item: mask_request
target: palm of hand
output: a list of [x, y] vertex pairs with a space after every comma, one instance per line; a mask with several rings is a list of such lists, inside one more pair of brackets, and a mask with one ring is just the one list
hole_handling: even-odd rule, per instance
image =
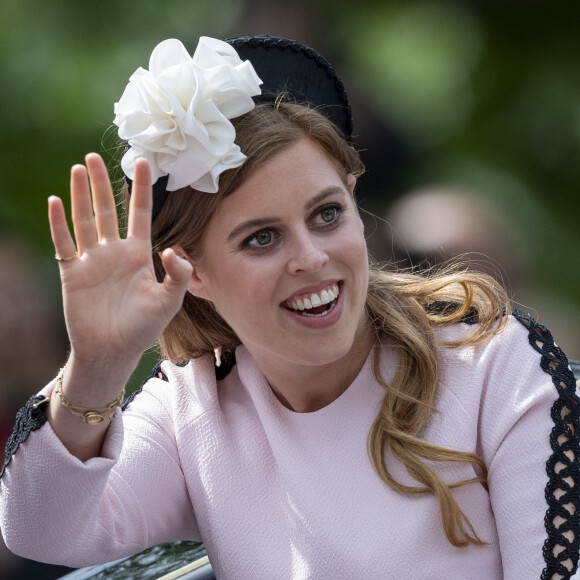
[[130, 208], [127, 239], [120, 239], [114, 200], [105, 166], [99, 156], [92, 154], [87, 157], [87, 170], [81, 166], [74, 166], [71, 175], [72, 214], [76, 245], [68, 228], [62, 203], [58, 198], [51, 198], [49, 208], [51, 231], [57, 255], [68, 256], [78, 253], [78, 258], [60, 264], [65, 316], [72, 350], [78, 358], [85, 360], [112, 360], [122, 358], [133, 360], [154, 343], [181, 305], [191, 270], [189, 263], [177, 257], [171, 249], [161, 256], [167, 275], [163, 283], [158, 283], [153, 270], [150, 236], [151, 208], [151, 188], [148, 166], [144, 160], [137, 164]]

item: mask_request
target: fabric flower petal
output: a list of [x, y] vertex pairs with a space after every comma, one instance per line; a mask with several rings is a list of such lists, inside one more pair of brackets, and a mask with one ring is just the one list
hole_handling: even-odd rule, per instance
[[161, 176], [169, 175], [167, 189], [171, 191], [187, 186], [214, 194], [218, 190], [219, 176], [227, 169], [241, 165], [246, 158], [235, 143], [235, 129], [229, 120], [250, 111], [255, 105], [252, 97], [260, 94], [260, 80], [250, 62], [241, 60], [233, 47], [223, 41], [202, 36], [192, 58], [181, 42], [175, 39], [164, 40], [152, 52], [148, 70], [140, 68], [135, 71], [114, 110], [119, 136], [128, 142], [130, 147], [120, 163], [126, 175], [133, 180], [135, 161], [144, 156], [150, 163], [153, 183]]

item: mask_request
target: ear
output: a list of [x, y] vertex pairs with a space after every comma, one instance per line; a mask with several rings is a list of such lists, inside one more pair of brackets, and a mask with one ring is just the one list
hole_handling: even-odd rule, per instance
[[185, 252], [181, 246], [175, 244], [172, 248], [179, 257], [188, 261], [193, 267], [191, 278], [186, 289], [194, 296], [208, 300], [211, 300], [210, 295], [209, 288], [206, 277], [203, 273], [200, 262], [194, 260]]
[[360, 210], [359, 212], [358, 205], [354, 197], [354, 190], [356, 185], [357, 179], [354, 175], [349, 173], [347, 176], [347, 186], [353, 197], [353, 201], [356, 209], [357, 209], [358, 218], [360, 227], [362, 232], [364, 233], [364, 224], [360, 215]]
[[354, 191], [357, 180], [355, 176], [354, 175], [349, 173], [348, 175], [347, 173], [347, 184], [349, 191], [350, 189], [351, 194], [354, 194]]

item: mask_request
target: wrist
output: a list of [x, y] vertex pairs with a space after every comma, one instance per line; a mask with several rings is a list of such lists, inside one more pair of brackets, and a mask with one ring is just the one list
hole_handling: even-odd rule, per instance
[[[61, 406], [61, 398], [57, 391], [61, 391], [65, 399], [74, 407], [87, 410], [105, 410], [113, 402], [119, 398], [131, 376], [138, 361], [134, 364], [129, 364], [125, 361], [120, 362], [114, 361], [80, 361], [73, 352], [57, 377], [53, 397], [56, 403]], [[62, 405], [66, 409], [67, 405]]]
[[108, 403], [103, 407], [93, 408], [76, 405], [66, 397], [63, 391], [63, 379], [65, 367], [62, 367], [56, 378], [56, 385], [51, 399], [55, 404], [58, 397], [62, 406], [70, 413], [83, 419], [86, 424], [91, 425], [97, 425], [103, 422], [112, 420], [118, 407], [122, 405], [125, 393], [124, 387], [120, 394], [112, 401]]

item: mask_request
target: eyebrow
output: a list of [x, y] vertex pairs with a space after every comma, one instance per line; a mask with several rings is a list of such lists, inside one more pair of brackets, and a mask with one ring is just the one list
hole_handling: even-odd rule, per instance
[[[280, 218], [276, 217], [265, 217], [261, 218], [256, 218], [244, 221], [239, 224], [232, 230], [227, 239], [227, 242], [230, 242], [239, 235], [249, 230], [256, 230], [280, 221]], [[312, 198], [305, 204], [305, 211], [308, 211], [327, 198], [337, 194], [345, 197], [346, 193], [344, 189], [338, 186], [331, 186], [322, 190]]]

